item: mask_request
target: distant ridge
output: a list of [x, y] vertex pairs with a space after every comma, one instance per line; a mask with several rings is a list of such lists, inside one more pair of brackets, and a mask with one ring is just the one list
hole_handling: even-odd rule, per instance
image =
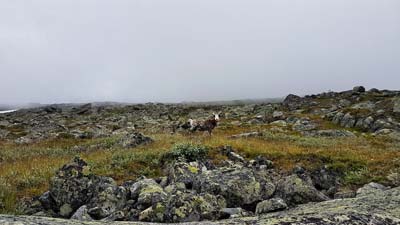
[[285, 99], [283, 98], [262, 98], [258, 99], [247, 99], [231, 100], [211, 101], [198, 101], [200, 102], [192, 101], [185, 101], [180, 104], [191, 105], [235, 105], [254, 104], [273, 103], [278, 103], [283, 101]]

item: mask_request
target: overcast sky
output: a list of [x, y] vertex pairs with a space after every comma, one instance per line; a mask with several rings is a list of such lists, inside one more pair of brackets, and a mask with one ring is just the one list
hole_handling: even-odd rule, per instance
[[38, 102], [44, 103], [104, 101], [140, 102], [155, 101], [163, 102], [236, 99], [274, 97], [284, 96], [289, 93], [303, 94], [348, 89], [355, 85], [392, 89], [400, 89], [400, 0], [394, 0], [219, 0], [1, 0], [0, 7], [0, 103], [15, 103]]

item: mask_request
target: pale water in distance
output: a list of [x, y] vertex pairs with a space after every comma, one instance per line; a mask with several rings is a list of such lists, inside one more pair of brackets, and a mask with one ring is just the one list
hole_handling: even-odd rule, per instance
[[0, 111], [0, 115], [1, 114], [9, 113], [14, 112], [18, 110], [6, 110], [4, 111]]

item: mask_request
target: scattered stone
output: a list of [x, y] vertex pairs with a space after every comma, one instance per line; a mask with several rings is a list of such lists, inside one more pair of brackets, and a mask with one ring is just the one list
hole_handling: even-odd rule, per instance
[[138, 201], [137, 202], [136, 204], [138, 209], [142, 209], [143, 210], [155, 204], [164, 200], [167, 196], [162, 187], [152, 179], [142, 179], [135, 183], [131, 186], [129, 187], [130, 193], [130, 198]]
[[361, 188], [360, 187], [357, 191], [357, 197], [362, 196], [373, 194], [378, 193], [376, 192], [380, 192], [390, 189], [380, 184], [372, 182], [372, 183], [367, 184]]
[[287, 122], [283, 120], [276, 120], [278, 121], [271, 122], [270, 125], [278, 126], [285, 127], [287, 126]]
[[297, 120], [295, 124], [293, 126], [293, 130], [298, 131], [308, 131], [316, 129], [316, 124], [307, 119], [299, 119], [301, 120]]
[[383, 128], [385, 129], [380, 129], [375, 132], [374, 135], [388, 135], [396, 131], [392, 130], [392, 129]]
[[200, 173], [207, 170], [207, 169], [202, 163], [196, 162], [190, 163], [178, 161], [169, 166], [168, 171], [168, 179], [169, 183], [183, 183], [186, 187], [190, 188], [192, 187], [195, 180], [199, 173]]
[[353, 132], [346, 130], [318, 130], [316, 131], [310, 131], [304, 132], [302, 133], [306, 136], [321, 137], [331, 137], [335, 138], [344, 137], [356, 137], [356, 136]]
[[222, 218], [227, 219], [239, 218], [241, 217], [250, 216], [251, 214], [247, 211], [241, 208], [223, 208], [221, 211], [223, 215], [222, 214]]
[[302, 98], [299, 96], [292, 94], [290, 94], [284, 99], [283, 104], [283, 105], [289, 108], [289, 110], [293, 110], [298, 108], [300, 107], [302, 102]]
[[396, 172], [393, 172], [387, 176], [387, 178], [391, 183], [394, 187], [396, 187], [400, 186], [400, 173]]
[[279, 181], [276, 191], [275, 196], [284, 199], [287, 204], [291, 205], [295, 205], [302, 204], [310, 202], [319, 202], [329, 200], [329, 198], [320, 192], [310, 183], [306, 182], [296, 175], [293, 175], [286, 177]]
[[115, 184], [105, 184], [88, 203], [89, 208], [88, 212], [91, 217], [97, 219], [103, 219], [112, 215], [117, 211], [123, 209], [126, 203], [127, 199], [127, 190], [123, 187], [116, 186]]
[[368, 101], [364, 102], [358, 103], [352, 106], [351, 108], [354, 109], [360, 109], [373, 110], [376, 106], [375, 104], [370, 101]]
[[82, 206], [74, 213], [70, 219], [74, 220], [85, 221], [92, 221], [93, 219], [88, 213], [88, 208], [85, 204], [84, 206]]
[[336, 192], [338, 188], [340, 183], [340, 179], [338, 179], [342, 176], [335, 170], [325, 165], [325, 166], [322, 167], [311, 172], [310, 175], [313, 185], [316, 189], [321, 191], [325, 194], [331, 197], [333, 197]]
[[356, 197], [356, 192], [354, 191], [342, 191], [335, 193], [334, 198], [335, 199], [339, 199], [354, 198]]
[[339, 102], [339, 106], [342, 107], [347, 107], [351, 105], [351, 101], [350, 101], [346, 99], [341, 99]]
[[357, 86], [353, 88], [353, 92], [360, 93], [364, 93], [366, 91], [364, 87], [362, 86]]
[[372, 88], [368, 91], [371, 93], [380, 93], [380, 90], [376, 88]]
[[72, 214], [74, 210], [72, 208], [70, 204], [66, 203], [67, 204], [62, 205], [59, 210], [59, 214], [60, 216], [65, 218], [69, 218], [71, 214]]
[[273, 168], [273, 162], [269, 160], [262, 156], [257, 156], [254, 160], [250, 160], [248, 164], [248, 165], [257, 169], [269, 169]]
[[0, 141], [2, 139], [6, 139], [10, 132], [6, 130], [0, 129]]
[[262, 133], [258, 132], [248, 132], [250, 133], [245, 133], [234, 135], [233, 135], [230, 137], [234, 139], [239, 138], [244, 138], [257, 137], [262, 136]]
[[120, 145], [125, 148], [133, 148], [139, 146], [139, 145], [148, 144], [154, 141], [149, 137], [144, 136], [143, 134], [135, 132], [136, 133], [134, 133], [127, 135], [120, 140]]
[[232, 151], [233, 152], [228, 153], [228, 158], [233, 161], [236, 162], [238, 162], [245, 163], [246, 161], [243, 157], [236, 153]]
[[40, 196], [38, 200], [39, 200], [44, 209], [49, 210], [54, 208], [55, 204], [54, 200], [51, 196], [49, 191], [46, 192], [42, 195]]
[[245, 209], [254, 210], [258, 202], [263, 200], [264, 195], [271, 196], [274, 192], [275, 186], [273, 185], [268, 186], [269, 188], [263, 191], [261, 183], [257, 181], [253, 173], [250, 169], [236, 165], [238, 167], [226, 167], [218, 168], [214, 170], [206, 171], [203, 173], [198, 175], [192, 187], [200, 193], [208, 193], [225, 197], [228, 207], [241, 207]]
[[355, 126], [356, 120], [354, 116], [353, 116], [349, 113], [348, 113], [344, 115], [340, 122], [340, 125], [347, 128], [351, 128]]
[[272, 117], [276, 120], [282, 120], [286, 119], [284, 113], [285, 112], [279, 111], [274, 111], [272, 115]]
[[279, 198], [271, 198], [273, 199], [266, 200], [257, 204], [256, 213], [258, 215], [272, 212], [279, 211], [286, 209], [288, 207], [284, 200]]

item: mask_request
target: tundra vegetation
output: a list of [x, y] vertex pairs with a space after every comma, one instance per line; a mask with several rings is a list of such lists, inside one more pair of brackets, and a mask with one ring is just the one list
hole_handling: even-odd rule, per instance
[[[311, 172], [324, 167], [336, 173], [340, 181], [340, 190], [355, 190], [368, 183], [375, 182], [390, 186], [395, 185], [392, 177], [400, 173], [400, 142], [398, 138], [399, 115], [395, 108], [399, 97], [399, 92], [367, 91], [355, 90], [339, 93], [327, 93], [301, 98], [297, 96], [290, 96], [282, 103], [269, 103], [207, 106], [150, 104], [146, 105], [129, 105], [97, 106], [93, 105], [73, 106], [51, 106], [30, 110], [23, 110], [0, 117], [0, 134], [3, 133], [0, 143], [0, 214], [21, 214], [21, 202], [34, 196], [40, 195], [47, 191], [52, 178], [61, 167], [77, 156], [85, 160], [88, 164], [83, 173], [111, 177], [120, 185], [129, 180], [134, 180], [140, 177], [157, 178], [165, 175], [164, 162], [182, 157], [190, 161], [210, 159], [214, 165], [223, 164], [228, 158], [226, 154], [221, 153], [221, 146], [229, 146], [247, 160], [262, 156], [274, 163], [274, 168], [282, 174], [290, 174], [299, 167]], [[187, 132], [181, 128], [188, 118], [209, 116], [214, 111], [221, 111], [225, 114], [210, 137], [202, 132]], [[142, 132], [152, 140], [141, 137], [147, 144], [125, 142], [132, 132]], [[38, 120], [33, 125], [23, 119]], [[65, 128], [50, 128], [55, 123]], [[368, 117], [373, 117], [373, 121], [369, 123]], [[170, 130], [178, 130], [174, 134]], [[355, 105], [363, 102], [368, 104]], [[37, 114], [40, 118], [32, 117]]]

